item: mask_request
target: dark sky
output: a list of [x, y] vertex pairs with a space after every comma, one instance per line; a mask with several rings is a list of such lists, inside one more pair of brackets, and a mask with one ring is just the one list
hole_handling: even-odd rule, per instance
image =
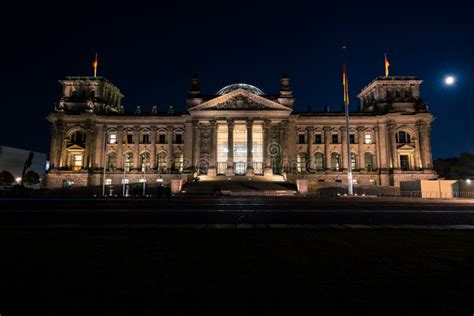
[[[34, 3], [21, 2], [1, 13], [2, 47], [0, 55], [3, 64], [0, 86], [2, 90], [0, 144], [44, 152], [49, 150], [49, 125], [45, 118], [60, 96], [60, 87], [57, 81], [67, 75], [91, 75], [91, 63], [96, 51], [99, 55], [99, 73], [115, 83], [125, 95], [124, 104], [131, 111], [138, 104], [147, 112], [154, 104], [163, 110], [171, 103], [178, 110], [183, 110], [191, 75], [196, 72], [200, 75], [203, 92], [211, 94], [230, 83], [243, 82], [255, 85], [270, 95], [279, 90], [279, 77], [288, 72], [297, 99], [296, 110], [305, 111], [310, 104], [313, 110], [322, 110], [326, 104], [339, 111], [342, 97], [341, 76], [341, 47], [347, 44], [351, 103], [354, 111], [359, 103], [355, 94], [375, 77], [384, 73], [383, 53], [388, 51], [392, 75], [414, 75], [424, 80], [421, 93], [436, 118], [433, 127], [433, 153], [435, 157], [451, 156], [467, 151], [474, 152], [473, 127], [474, 107], [471, 94], [474, 77], [474, 29], [471, 8], [452, 1], [441, 6], [431, 3], [378, 1], [374, 3], [360, 1], [327, 3], [288, 1], [281, 2], [223, 1], [217, 3], [170, 1], [155, 1], [151, 3], [129, 2], [122, 6], [115, 3], [81, 1], [44, 4], [38, 1]], [[458, 80], [454, 87], [445, 87], [442, 80], [446, 74], [454, 74]]]

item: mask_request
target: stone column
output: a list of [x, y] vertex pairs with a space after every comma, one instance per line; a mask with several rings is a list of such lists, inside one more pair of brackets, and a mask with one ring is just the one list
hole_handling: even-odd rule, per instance
[[60, 167], [61, 154], [63, 149], [61, 148], [62, 146], [62, 141], [64, 137], [64, 131], [59, 127], [55, 124], [54, 123], [51, 127], [51, 137], [50, 158], [51, 162], [50, 164], [50, 168], [52, 169], [56, 169]]
[[[290, 147], [289, 140], [289, 127], [290, 129], [289, 123], [287, 120], [280, 122], [280, 129], [281, 133], [280, 138], [280, 142], [282, 149], [282, 155], [281, 155], [283, 166], [283, 172], [287, 173], [291, 172], [291, 166], [289, 148]], [[291, 141], [295, 142], [297, 141], [293, 140]]]
[[134, 129], [134, 146], [135, 148], [134, 161], [133, 163], [136, 170], [140, 170], [141, 166], [140, 164], [141, 160], [139, 156], [140, 156], [139, 144], [140, 142], [140, 130], [139, 126], [135, 126]]
[[151, 136], [150, 134], [151, 140], [151, 144], [150, 163], [150, 167], [151, 169], [155, 169], [156, 161], [156, 154], [157, 156], [156, 148], [156, 144], [157, 128], [158, 127], [154, 126], [152, 127], [151, 128]]
[[331, 164], [330, 145], [330, 139], [331, 135], [330, 132], [331, 128], [329, 126], [325, 126], [323, 127], [324, 135], [324, 148], [325, 162], [325, 166], [324, 166], [326, 170], [331, 170]]
[[228, 119], [227, 123], [228, 129], [228, 146], [227, 165], [226, 176], [233, 176], [234, 174], [233, 161], [234, 153], [233, 138], [234, 126], [234, 122], [232, 119]]
[[313, 171], [314, 169], [314, 159], [313, 152], [312, 148], [314, 140], [313, 139], [314, 134], [313, 136], [314, 127], [312, 126], [310, 126], [306, 128], [307, 130], [307, 166], [309, 167], [310, 171]]
[[378, 155], [380, 156], [379, 163], [377, 167], [382, 170], [387, 171], [390, 167], [390, 157], [388, 149], [387, 133], [387, 129], [385, 125], [382, 125], [377, 127], [377, 131], [379, 136], [378, 143]]
[[118, 169], [122, 169], [125, 167], [124, 164], [125, 163], [123, 155], [124, 155], [123, 150], [124, 129], [123, 127], [124, 126], [118, 126], [117, 131], [117, 167]]
[[362, 170], [363, 169], [365, 168], [365, 155], [363, 147], [364, 143], [364, 132], [365, 128], [363, 126], [359, 126], [358, 128], [357, 126], [358, 150], [358, 157], [359, 155], [358, 164], [358, 169]]
[[432, 151], [430, 137], [431, 131], [431, 127], [429, 124], [423, 123], [418, 123], [417, 128], [419, 132], [419, 140], [422, 160], [423, 162], [423, 168], [426, 169], [432, 169]]
[[264, 170], [264, 175], [267, 176], [271, 176], [273, 175], [273, 171], [271, 161], [272, 157], [271, 156], [271, 124], [271, 120], [265, 120], [263, 126], [263, 148]]
[[399, 167], [397, 149], [397, 145], [395, 131], [396, 125], [392, 123], [388, 123], [390, 124], [387, 124], [387, 128], [389, 141], [389, 146], [391, 154], [391, 167], [394, 169], [398, 169]]
[[381, 157], [380, 134], [380, 130], [378, 126], [375, 126], [373, 129], [375, 133], [375, 137], [376, 159], [376, 164], [373, 168], [379, 170], [381, 167]]
[[196, 171], [198, 167], [198, 163], [200, 156], [200, 129], [199, 122], [196, 120], [192, 122], [193, 130], [193, 147], [192, 162], [192, 166], [195, 171]]
[[253, 155], [252, 151], [253, 147], [253, 136], [252, 132], [253, 126], [253, 120], [249, 119], [248, 119], [246, 123], [247, 137], [247, 159], [246, 176], [253, 176], [254, 174], [253, 161]]
[[211, 120], [209, 121], [210, 125], [210, 132], [211, 142], [209, 167], [208, 172], [208, 176], [216, 176], [217, 174], [217, 135], [216, 120]]
[[168, 169], [173, 169], [174, 167], [174, 162], [173, 143], [173, 126], [168, 126], [167, 129], [167, 143], [168, 150], [167, 148], [168, 154], [168, 160], [167, 158], [168, 164]]
[[340, 128], [341, 136], [341, 144], [342, 148], [341, 152], [342, 160], [341, 168], [342, 170], [346, 170], [348, 168], [347, 149], [347, 143], [349, 140], [347, 139], [346, 128], [347, 127], [342, 127]]

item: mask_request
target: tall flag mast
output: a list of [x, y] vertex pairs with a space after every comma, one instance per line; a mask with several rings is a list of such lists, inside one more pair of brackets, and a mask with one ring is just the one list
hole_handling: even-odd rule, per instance
[[95, 58], [92, 65], [93, 65], [93, 69], [94, 77], [97, 77], [98, 60], [98, 55], [96, 52]]
[[347, 170], [348, 188], [348, 195], [353, 195], [353, 186], [352, 169], [351, 158], [350, 141], [349, 118], [349, 100], [348, 83], [347, 68], [346, 45], [343, 48], [343, 98], [345, 113], [346, 136], [347, 154], [347, 160], [348, 166]]
[[385, 52], [385, 77], [388, 77], [389, 75], [389, 69], [390, 65], [389, 61], [387, 57], [387, 55]]

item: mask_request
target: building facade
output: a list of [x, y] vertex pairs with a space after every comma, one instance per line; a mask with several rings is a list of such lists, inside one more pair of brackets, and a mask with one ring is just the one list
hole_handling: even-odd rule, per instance
[[[203, 181], [241, 175], [271, 180], [281, 176], [288, 181], [304, 178], [309, 179], [311, 184], [347, 182], [346, 172], [350, 163], [355, 183], [363, 185], [398, 186], [401, 180], [420, 180], [436, 178], [432, 162], [430, 131], [433, 118], [420, 96], [420, 81], [414, 77], [378, 77], [359, 92], [360, 106], [358, 111], [350, 113], [350, 137], [346, 137], [344, 112], [297, 112], [293, 110], [295, 101], [288, 76], [281, 77], [279, 94], [269, 95], [256, 87], [246, 84], [235, 84], [224, 87], [214, 95], [202, 95], [198, 76], [194, 76], [186, 101], [186, 113], [174, 112], [172, 107], [160, 112], [155, 105], [146, 113], [138, 106], [134, 112], [126, 113], [122, 104], [123, 95], [118, 88], [103, 77], [66, 77], [62, 82], [62, 96], [54, 111], [48, 118], [51, 123], [51, 135], [50, 170], [47, 175], [47, 188], [58, 188], [71, 183], [80, 186], [162, 181], [166, 183], [175, 178], [189, 181], [198, 174]], [[350, 143], [351, 160], [347, 159], [347, 142]]]

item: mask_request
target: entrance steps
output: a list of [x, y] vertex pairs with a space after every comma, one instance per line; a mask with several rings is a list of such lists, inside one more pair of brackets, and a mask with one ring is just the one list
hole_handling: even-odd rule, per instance
[[262, 196], [293, 196], [298, 192], [295, 184], [280, 181], [276, 182], [270, 181], [253, 181], [249, 180], [245, 181], [228, 180], [226, 181], [204, 181], [197, 183], [187, 183], [183, 188], [184, 194], [189, 195], [201, 195], [214, 196], [218, 195], [246, 197], [247, 196], [251, 197]]

